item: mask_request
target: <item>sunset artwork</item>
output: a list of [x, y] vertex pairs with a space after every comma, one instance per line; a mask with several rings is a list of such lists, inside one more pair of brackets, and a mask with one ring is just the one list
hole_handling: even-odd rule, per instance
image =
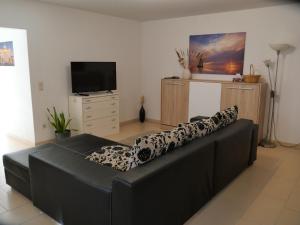
[[246, 33], [244, 31], [239, 33], [226, 33], [218, 34], [198, 35], [194, 35], [190, 36], [189, 57], [189, 63], [190, 69], [193, 74], [207, 74], [228, 75], [243, 74]]
[[13, 42], [11, 41], [7, 42], [0, 42], [0, 66], [14, 66], [14, 59]]

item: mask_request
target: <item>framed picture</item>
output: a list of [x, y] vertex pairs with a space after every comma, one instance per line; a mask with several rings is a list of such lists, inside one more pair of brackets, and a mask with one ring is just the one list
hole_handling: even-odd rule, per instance
[[190, 49], [189, 58], [189, 63], [192, 74], [201, 74], [228, 75], [243, 74], [244, 58], [245, 48], [246, 34], [244, 31], [239, 33], [226, 33], [216, 34], [198, 35], [194, 35], [190, 36], [189, 51]]
[[15, 65], [14, 58], [13, 42], [11, 41], [7, 42], [0, 42], [0, 66], [13, 66]]

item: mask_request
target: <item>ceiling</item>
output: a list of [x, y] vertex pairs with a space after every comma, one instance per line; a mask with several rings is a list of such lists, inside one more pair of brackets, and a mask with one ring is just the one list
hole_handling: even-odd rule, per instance
[[154, 20], [168, 18], [180, 17], [212, 13], [246, 9], [264, 7], [287, 3], [287, 1], [279, 0], [37, 0], [44, 2], [57, 4], [80, 9], [92, 11], [103, 14], [137, 20], [141, 21]]

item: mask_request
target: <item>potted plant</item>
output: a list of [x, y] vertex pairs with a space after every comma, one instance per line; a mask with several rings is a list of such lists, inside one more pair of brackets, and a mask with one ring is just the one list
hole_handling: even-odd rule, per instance
[[56, 140], [59, 140], [67, 138], [71, 136], [71, 132], [69, 128], [69, 127], [71, 120], [72, 119], [65, 119], [65, 116], [63, 112], [58, 114], [55, 107], [53, 107], [53, 112], [51, 112], [49, 108], [47, 108], [48, 114], [49, 112], [50, 117], [48, 117], [48, 120], [53, 128], [55, 129], [55, 134]]

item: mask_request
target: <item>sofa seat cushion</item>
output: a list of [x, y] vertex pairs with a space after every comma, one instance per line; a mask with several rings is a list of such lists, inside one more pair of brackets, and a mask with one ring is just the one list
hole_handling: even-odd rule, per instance
[[18, 177], [20, 179], [28, 183], [30, 183], [29, 169], [29, 154], [36, 152], [45, 148], [52, 144], [49, 144], [45, 145], [28, 149], [19, 151], [13, 153], [7, 154], [3, 156], [3, 164], [6, 170]]
[[113, 168], [122, 171], [127, 171], [137, 166], [136, 160], [134, 158], [134, 152], [133, 152], [131, 147], [119, 145], [114, 145], [110, 146], [104, 146], [98, 151], [94, 152], [85, 158], [89, 160], [104, 166], [112, 167]]

